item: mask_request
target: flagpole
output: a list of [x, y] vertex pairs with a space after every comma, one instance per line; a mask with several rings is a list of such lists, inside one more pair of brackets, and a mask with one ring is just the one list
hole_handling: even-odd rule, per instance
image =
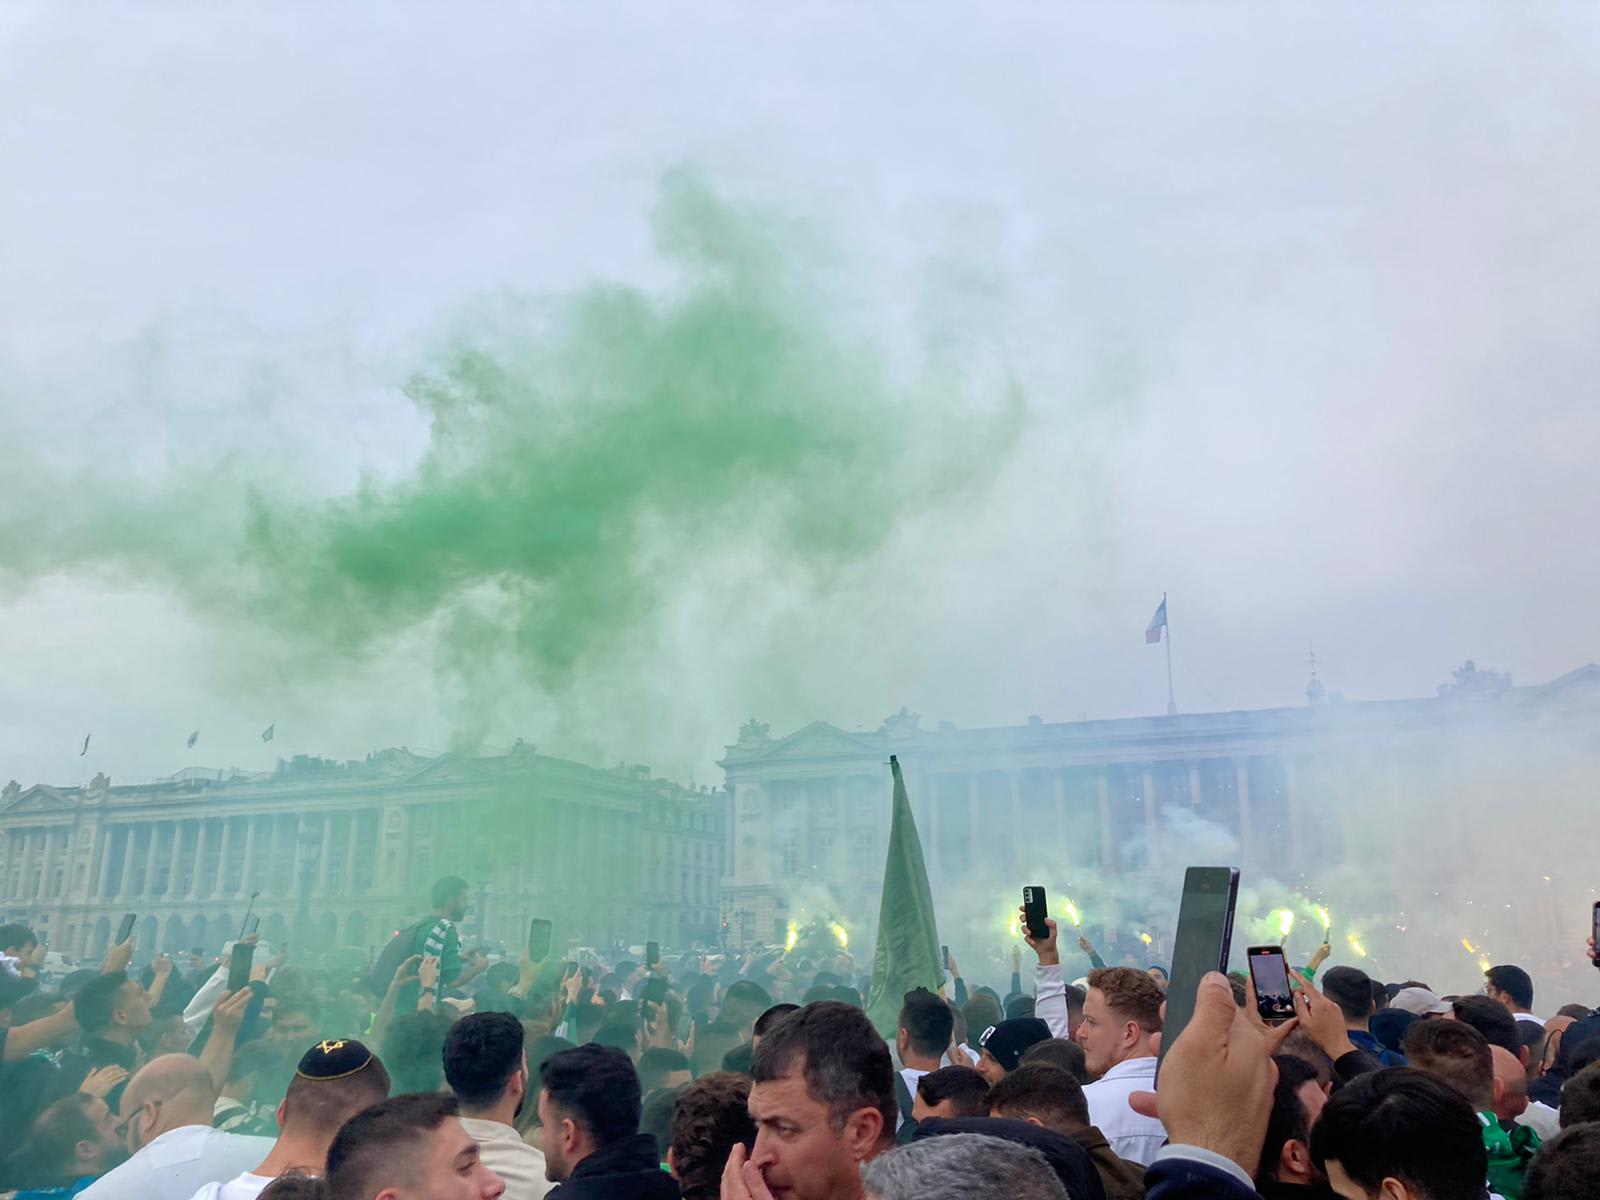
[[1166, 615], [1166, 651], [1169, 692], [1169, 702], [1166, 713], [1170, 716], [1176, 716], [1178, 711], [1175, 701], [1173, 686], [1170, 619], [1170, 609], [1167, 605], [1167, 594], [1163, 593], [1163, 610]]

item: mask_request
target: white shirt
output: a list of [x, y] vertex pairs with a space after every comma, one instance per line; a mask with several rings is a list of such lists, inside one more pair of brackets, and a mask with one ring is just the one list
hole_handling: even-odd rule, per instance
[[468, 1133], [480, 1146], [480, 1157], [486, 1167], [505, 1181], [504, 1200], [540, 1200], [556, 1186], [545, 1178], [546, 1159], [540, 1150], [525, 1143], [513, 1128], [499, 1122], [484, 1119], [462, 1117], [461, 1123]]
[[1166, 1130], [1159, 1120], [1136, 1113], [1129, 1104], [1129, 1096], [1136, 1091], [1155, 1091], [1156, 1057], [1143, 1057], [1125, 1060], [1113, 1066], [1096, 1082], [1086, 1085], [1083, 1089], [1088, 1104], [1091, 1123], [1103, 1133], [1113, 1151], [1127, 1161], [1148, 1167], [1167, 1138]]
[[263, 1162], [273, 1145], [273, 1139], [225, 1133], [207, 1126], [191, 1125], [171, 1130], [156, 1138], [128, 1160], [99, 1179], [79, 1195], [94, 1200], [174, 1200], [179, 1197], [191, 1197], [208, 1183], [231, 1180]]
[[215, 1182], [207, 1185], [196, 1192], [192, 1200], [255, 1200], [266, 1186], [274, 1181], [273, 1177], [263, 1176], [246, 1172], [223, 1184]]
[[[917, 1093], [917, 1086], [920, 1079], [929, 1072], [921, 1069], [909, 1067], [902, 1067], [899, 1072], [907, 1088], [909, 1096], [914, 1103]], [[896, 1130], [901, 1127], [905, 1119], [905, 1113], [897, 1113]]]
[[1048, 1024], [1052, 1038], [1067, 1039], [1071, 1036], [1066, 988], [1060, 964], [1039, 964], [1036, 971], [1035, 1004], [1034, 1015]]
[[1542, 1027], [1545, 1025], [1545, 1020], [1540, 1018], [1533, 1014], [1528, 1012], [1514, 1012], [1513, 1015], [1516, 1020], [1530, 1022]]

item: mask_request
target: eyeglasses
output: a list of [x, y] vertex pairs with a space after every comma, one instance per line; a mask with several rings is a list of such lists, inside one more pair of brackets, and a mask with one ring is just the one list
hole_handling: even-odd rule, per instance
[[129, 1129], [138, 1116], [147, 1108], [154, 1108], [158, 1113], [163, 1101], [159, 1100], [151, 1100], [138, 1107], [113, 1128], [119, 1141], [125, 1141]]

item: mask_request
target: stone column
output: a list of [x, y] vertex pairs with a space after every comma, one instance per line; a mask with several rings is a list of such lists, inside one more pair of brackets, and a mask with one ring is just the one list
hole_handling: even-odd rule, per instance
[[356, 849], [360, 815], [360, 810], [351, 812], [348, 823], [348, 833], [345, 852], [344, 875], [344, 893], [347, 897], [355, 894], [354, 871], [356, 859]]
[[8, 831], [4, 839], [5, 843], [4, 876], [0, 876], [0, 897], [8, 899], [12, 896], [14, 890], [13, 875], [17, 857], [17, 839], [14, 831]]
[[158, 822], [148, 822], [148, 842], [143, 883], [143, 895], [147, 898], [154, 897], [155, 870], [159, 838], [160, 826]]
[[203, 870], [207, 839], [208, 822], [202, 817], [197, 823], [197, 830], [193, 869], [187, 899], [194, 900], [202, 898]]
[[51, 900], [50, 885], [54, 854], [55, 828], [46, 826], [42, 830], [41, 866], [37, 897], [41, 901]]
[[1191, 808], [1200, 809], [1202, 801], [1202, 785], [1200, 768], [1198, 761], [1191, 760], [1188, 764], [1189, 788], [1189, 793]]
[[179, 884], [182, 848], [184, 832], [184, 822], [174, 819], [172, 833], [172, 845], [169, 857], [169, 869], [164, 894], [169, 899], [177, 897]]
[[214, 894], [220, 897], [231, 897], [234, 893], [229, 886], [228, 859], [230, 853], [233, 819], [225, 815], [221, 820], [221, 838], [219, 852], [219, 859], [215, 879]]
[[318, 863], [314, 894], [326, 897], [328, 890], [328, 878], [331, 856], [332, 834], [332, 824], [331, 813], [323, 813], [322, 818], [322, 833], [321, 850]]
[[1293, 758], [1286, 756], [1283, 760], [1283, 799], [1286, 819], [1288, 827], [1288, 858], [1293, 865], [1302, 862], [1302, 838], [1296, 791], [1296, 766]]
[[1106, 866], [1115, 866], [1117, 857], [1114, 833], [1111, 817], [1108, 771], [1103, 767], [1098, 775], [1098, 798], [1102, 864]]
[[278, 816], [274, 815], [267, 818], [267, 840], [266, 867], [263, 873], [263, 895], [275, 898], [282, 896], [275, 885], [278, 869], [278, 859], [281, 844], [280, 829], [282, 822]]
[[1235, 759], [1239, 824], [1239, 833], [1242, 861], [1248, 861], [1251, 857], [1253, 837], [1248, 765], [1248, 759]]
[[133, 898], [131, 873], [134, 851], [136, 826], [132, 823], [124, 825], [125, 833], [125, 845], [122, 866], [122, 872], [119, 884], [119, 897], [125, 901]]
[[[102, 900], [111, 900], [110, 881], [110, 869], [114, 827], [102, 821], [101, 838], [102, 836], [100, 875], [98, 893]], [[24, 857], [24, 868], [26, 862]]]
[[1145, 812], [1146, 834], [1147, 839], [1153, 838], [1156, 833], [1158, 821], [1155, 779], [1153, 769], [1146, 767], [1142, 778], [1143, 804]]
[[241, 881], [241, 892], [247, 894], [260, 890], [254, 884], [255, 872], [254, 868], [257, 819], [253, 816], [245, 818], [245, 841]]
[[26, 897], [28, 890], [28, 881], [31, 869], [32, 839], [32, 829], [26, 829], [21, 832], [20, 863], [16, 881], [11, 890], [11, 898], [20, 899]]

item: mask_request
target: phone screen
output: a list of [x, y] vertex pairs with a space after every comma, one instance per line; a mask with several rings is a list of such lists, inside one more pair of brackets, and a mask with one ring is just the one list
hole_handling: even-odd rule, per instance
[[137, 914], [131, 912], [125, 914], [120, 924], [115, 942], [119, 944], [127, 942], [132, 934], [137, 918]]
[[1024, 919], [1029, 935], [1036, 940], [1047, 938], [1049, 934], [1048, 928], [1044, 922], [1048, 914], [1047, 909], [1045, 888], [1039, 884], [1023, 888], [1023, 897]]
[[1281, 1024], [1294, 1016], [1293, 996], [1290, 986], [1287, 962], [1281, 947], [1273, 946], [1250, 947], [1247, 951], [1248, 965], [1256, 996], [1258, 1013], [1267, 1024]]
[[231, 953], [228, 981], [228, 990], [230, 994], [236, 992], [249, 984], [252, 971], [255, 946], [248, 943], [236, 942]]
[[941, 959], [944, 970], [948, 971], [950, 968], [950, 958], [948, 945], [941, 945]]
[[1161, 1056], [1165, 1055], [1192, 1017], [1197, 989], [1202, 977], [1210, 971], [1226, 971], [1239, 876], [1237, 867], [1189, 867], [1185, 873], [1161, 1041]]
[[660, 961], [660, 952], [659, 943], [655, 941], [648, 941], [646, 948], [646, 966], [653, 966]]
[[534, 963], [541, 963], [547, 959], [551, 950], [552, 934], [552, 922], [546, 919], [534, 918], [530, 925], [528, 948], [529, 959]]
[[[1592, 921], [1592, 935], [1597, 949], [1597, 953], [1600, 953], [1600, 901], [1596, 901], [1593, 906]], [[1597, 959], [1597, 965], [1600, 965], [1600, 959]]]

